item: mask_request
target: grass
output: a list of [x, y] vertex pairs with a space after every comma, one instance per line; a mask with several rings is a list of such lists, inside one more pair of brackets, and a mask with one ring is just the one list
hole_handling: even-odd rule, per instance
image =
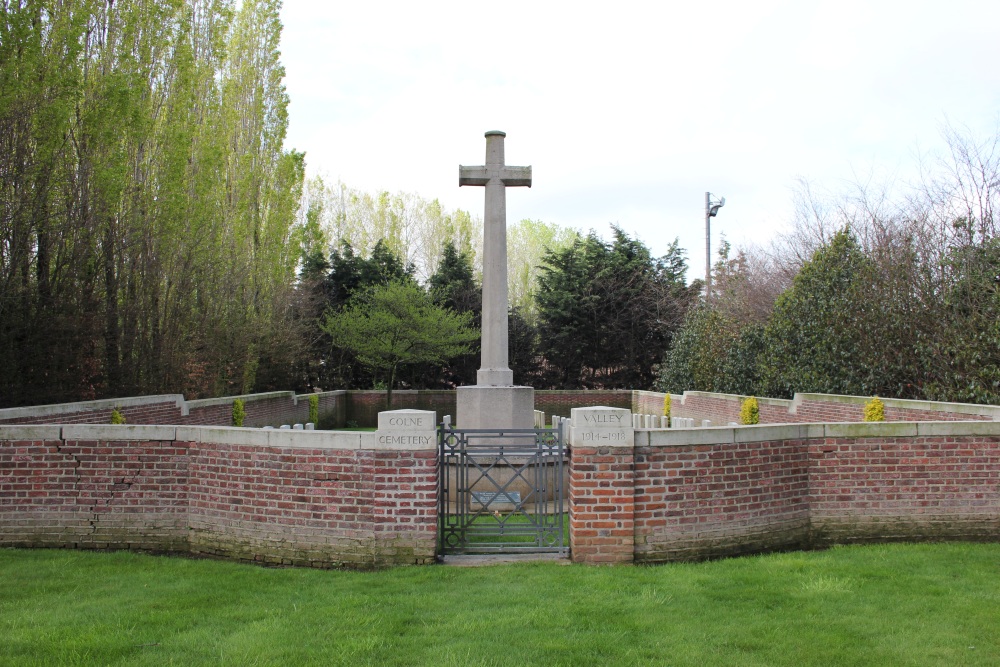
[[0, 550], [0, 664], [247, 665], [1000, 665], [1000, 544], [954, 544], [851, 547], [667, 566], [603, 567], [535, 563], [479, 568], [415, 567], [376, 572], [351, 572], [261, 568], [233, 563], [131, 554], [48, 550]]
[[[525, 505], [522, 512], [515, 512], [510, 504], [498, 505], [501, 509], [496, 510], [498, 517], [492, 510], [492, 505], [473, 519], [472, 524], [465, 532], [468, 545], [466, 551], [470, 553], [475, 551], [477, 546], [492, 547], [503, 545], [514, 547], [523, 546], [528, 547], [536, 544], [538, 530], [534, 526], [540, 523], [551, 530], [546, 534], [551, 536], [551, 542], [546, 542], [545, 547], [555, 547], [568, 545], [568, 514], [563, 517], [562, 526], [558, 526], [559, 514], [541, 511], [530, 503]], [[469, 512], [476, 512], [481, 507], [476, 503]]]

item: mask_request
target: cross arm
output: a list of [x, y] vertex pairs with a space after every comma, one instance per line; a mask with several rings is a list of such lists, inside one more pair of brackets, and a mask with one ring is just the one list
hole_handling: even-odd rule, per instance
[[519, 167], [513, 166], [506, 166], [501, 169], [500, 177], [506, 187], [511, 187], [522, 186], [531, 187], [532, 181], [532, 166]]
[[459, 185], [485, 186], [489, 180], [489, 175], [485, 166], [463, 166], [459, 165]]

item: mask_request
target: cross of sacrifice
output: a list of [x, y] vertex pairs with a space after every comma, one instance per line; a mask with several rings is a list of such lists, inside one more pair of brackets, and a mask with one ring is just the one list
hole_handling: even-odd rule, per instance
[[504, 165], [504, 131], [487, 131], [486, 164], [482, 166], [459, 166], [459, 185], [485, 186], [485, 195], [483, 277], [482, 344], [481, 368], [477, 371], [477, 386], [513, 386], [513, 372], [509, 369], [506, 222], [505, 187], [531, 186], [532, 180], [531, 166], [521, 167]]

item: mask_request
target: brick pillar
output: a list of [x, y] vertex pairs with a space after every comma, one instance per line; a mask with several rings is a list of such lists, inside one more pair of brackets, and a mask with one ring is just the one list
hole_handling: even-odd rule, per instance
[[373, 527], [378, 545], [388, 553], [388, 562], [421, 564], [434, 562], [437, 548], [437, 450], [435, 412], [418, 410], [397, 410], [378, 413], [378, 430], [376, 434], [376, 449], [373, 453]]
[[634, 557], [634, 433], [630, 411], [623, 408], [592, 407], [572, 409], [569, 498], [570, 512], [570, 540], [572, 561], [588, 563], [613, 563], [632, 562]]

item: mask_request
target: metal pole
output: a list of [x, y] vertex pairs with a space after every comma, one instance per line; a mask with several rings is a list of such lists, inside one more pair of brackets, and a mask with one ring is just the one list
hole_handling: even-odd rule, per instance
[[705, 298], [706, 304], [711, 300], [711, 263], [710, 240], [710, 203], [711, 193], [706, 191], [705, 208], [705, 234], [706, 256], [705, 279]]

